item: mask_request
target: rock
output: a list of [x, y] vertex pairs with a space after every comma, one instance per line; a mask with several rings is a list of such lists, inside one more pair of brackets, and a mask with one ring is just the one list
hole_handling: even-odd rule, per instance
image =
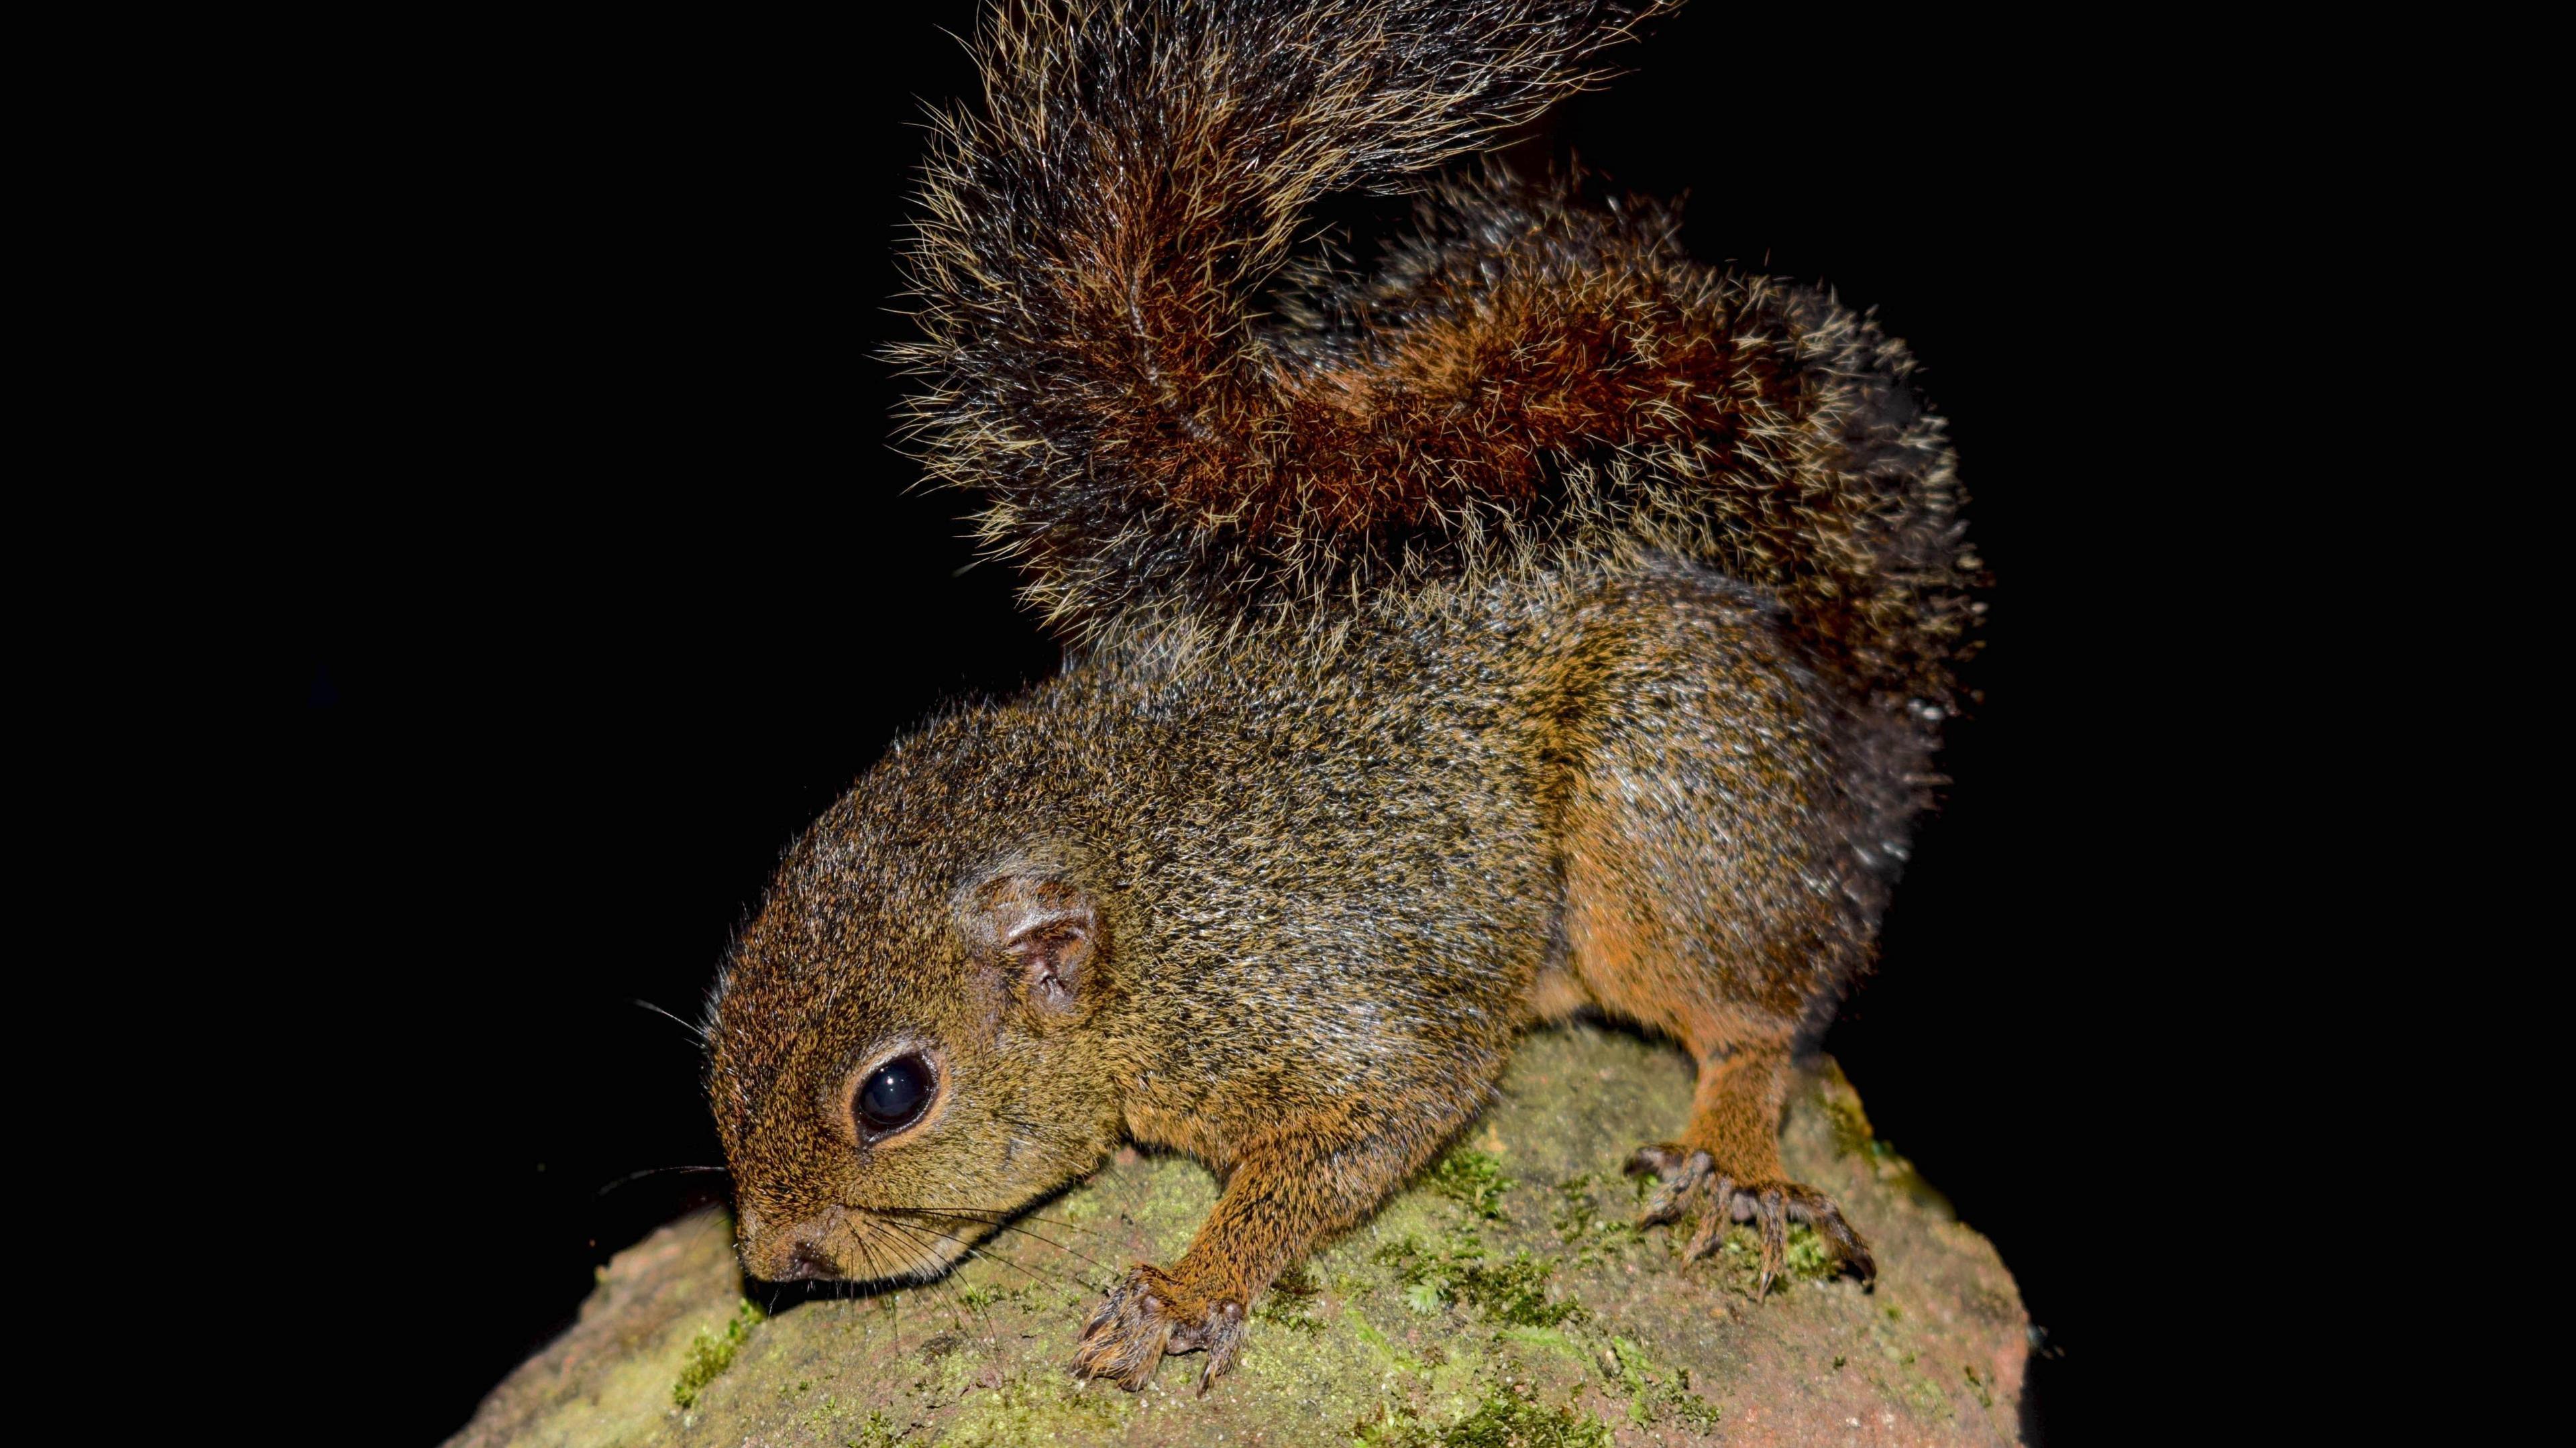
[[1639, 1188], [1618, 1171], [1631, 1148], [1675, 1133], [1687, 1115], [1692, 1079], [1681, 1053], [1609, 1030], [1578, 1027], [1535, 1034], [1520, 1051], [1497, 1103], [1446, 1156], [1363, 1227], [1325, 1248], [1262, 1301], [1238, 1369], [1196, 1397], [1197, 1357], [1170, 1358], [1143, 1394], [1075, 1382], [1065, 1369], [1078, 1325], [1118, 1269], [1177, 1257], [1215, 1198], [1214, 1182], [1194, 1162], [1124, 1153], [1090, 1180], [1038, 1208], [938, 1284], [864, 1295], [845, 1287], [797, 1302], [739, 1277], [725, 1218], [708, 1212], [668, 1225], [612, 1261], [574, 1327], [499, 1384], [452, 1445], [944, 1445], [1361, 1444], [1374, 1448], [1585, 1448], [1605, 1444], [2014, 1443], [2028, 1324], [2012, 1280], [1994, 1251], [1870, 1131], [1854, 1092], [1829, 1060], [1793, 1088], [1783, 1145], [1791, 1172], [1835, 1196], [1874, 1248], [1882, 1275], [1874, 1286], [1826, 1276], [1812, 1234], [1792, 1234], [1792, 1272], [1755, 1303], [1752, 1237], [1737, 1226], [1719, 1257], [1691, 1265], [1679, 1258], [1691, 1224], [1636, 1230]]

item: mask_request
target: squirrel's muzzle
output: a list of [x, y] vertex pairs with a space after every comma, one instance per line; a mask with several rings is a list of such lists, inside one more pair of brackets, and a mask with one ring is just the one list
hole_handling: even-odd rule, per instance
[[837, 1279], [848, 1276], [835, 1242], [846, 1233], [839, 1210], [831, 1210], [814, 1219], [771, 1224], [752, 1211], [742, 1213], [738, 1252], [745, 1271], [757, 1279], [776, 1282]]
[[926, 1280], [938, 1276], [969, 1250], [971, 1238], [990, 1226], [986, 1221], [935, 1224], [911, 1219], [891, 1220], [865, 1210], [835, 1205], [808, 1219], [775, 1220], [746, 1210], [737, 1252], [747, 1274], [772, 1283], [817, 1280], [879, 1281]]

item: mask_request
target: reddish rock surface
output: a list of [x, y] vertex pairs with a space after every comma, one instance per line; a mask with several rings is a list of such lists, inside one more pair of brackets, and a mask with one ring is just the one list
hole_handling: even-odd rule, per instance
[[937, 1285], [792, 1302], [738, 1276], [722, 1216], [707, 1213], [668, 1225], [613, 1261], [573, 1329], [498, 1385], [454, 1445], [954, 1445], [1363, 1444], [1378, 1448], [1593, 1448], [1609, 1444], [2012, 1444], [2028, 1328], [2012, 1279], [1992, 1249], [1870, 1131], [1857, 1099], [1829, 1061], [1805, 1075], [1793, 1094], [1783, 1149], [1792, 1172], [1836, 1197], [1875, 1249], [1882, 1275], [1874, 1286], [1829, 1276], [1804, 1229], [1792, 1240], [1793, 1273], [1754, 1302], [1751, 1237], [1739, 1226], [1716, 1259], [1682, 1262], [1690, 1224], [1635, 1230], [1636, 1190], [1618, 1168], [1634, 1145], [1674, 1134], [1687, 1114], [1691, 1077], [1681, 1053], [1612, 1031], [1583, 1027], [1537, 1034], [1520, 1052], [1499, 1101], [1443, 1162], [1361, 1229], [1322, 1250], [1260, 1307], [1239, 1369], [1197, 1398], [1195, 1358], [1170, 1359], [1144, 1394], [1076, 1384], [1064, 1370], [1079, 1322], [1116, 1268], [1177, 1256], [1215, 1196], [1213, 1182], [1194, 1163], [1124, 1154], [1089, 1182], [1043, 1205]]

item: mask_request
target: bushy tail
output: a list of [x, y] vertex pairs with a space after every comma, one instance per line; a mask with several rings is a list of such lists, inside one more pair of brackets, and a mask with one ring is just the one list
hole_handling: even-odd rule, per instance
[[1025, 567], [1028, 595], [1060, 626], [1095, 632], [1145, 609], [1218, 607], [1248, 619], [1485, 568], [1558, 565], [1638, 544], [1673, 549], [1775, 592], [1823, 661], [1874, 694], [1941, 705], [1968, 610], [1954, 484], [1940, 423], [1911, 398], [1903, 349], [1824, 296], [1693, 266], [1658, 209], [1594, 212], [1495, 180], [1436, 189], [1421, 231], [1367, 280], [1286, 268], [1299, 217], [1333, 190], [1400, 188], [1591, 78], [1585, 63], [1665, 0], [1017, 0], [990, 11], [975, 43], [988, 88], [986, 114], [941, 117], [910, 267], [925, 337], [896, 353], [930, 381], [908, 410], [934, 476], [984, 493], [982, 537]]

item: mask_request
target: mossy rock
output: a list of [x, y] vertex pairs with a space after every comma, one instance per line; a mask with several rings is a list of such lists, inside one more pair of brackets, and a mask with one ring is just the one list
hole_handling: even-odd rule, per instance
[[1449, 1154], [1362, 1228], [1325, 1247], [1260, 1303], [1238, 1369], [1196, 1397], [1197, 1358], [1169, 1359], [1145, 1393], [1077, 1383], [1066, 1370], [1078, 1325], [1118, 1268], [1177, 1257], [1215, 1198], [1214, 1182], [1193, 1162], [1123, 1153], [1088, 1182], [1045, 1204], [941, 1282], [895, 1292], [789, 1300], [740, 1278], [724, 1217], [708, 1212], [666, 1226], [613, 1261], [572, 1329], [498, 1386], [453, 1445], [982, 1445], [1323, 1444], [1399, 1448], [1589, 1448], [1612, 1443], [2014, 1443], [2028, 1322], [1998, 1255], [1870, 1131], [1854, 1092], [1829, 1060], [1803, 1075], [1791, 1095], [1783, 1151], [1792, 1173], [1833, 1195], [1873, 1246], [1882, 1274], [1873, 1287], [1830, 1275], [1811, 1235], [1793, 1234], [1790, 1272], [1756, 1303], [1750, 1237], [1739, 1226], [1719, 1257], [1691, 1265], [1679, 1258], [1690, 1224], [1636, 1230], [1637, 1190], [1618, 1168], [1641, 1139], [1673, 1135], [1686, 1117], [1692, 1078], [1681, 1053], [1612, 1031], [1581, 1026], [1535, 1034], [1518, 1053], [1497, 1103]]

